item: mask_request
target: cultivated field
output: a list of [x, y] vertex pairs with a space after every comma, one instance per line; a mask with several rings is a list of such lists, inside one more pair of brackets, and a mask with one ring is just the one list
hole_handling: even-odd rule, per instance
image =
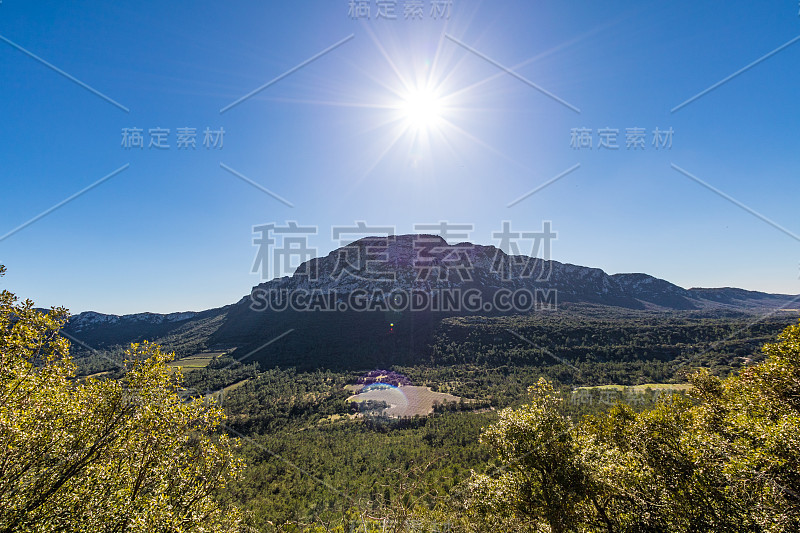
[[222, 355], [226, 352], [206, 352], [193, 355], [172, 362], [168, 365], [174, 367], [179, 367], [184, 371], [189, 371], [206, 367], [214, 357]]
[[691, 389], [692, 385], [687, 383], [667, 384], [649, 383], [651, 384], [645, 384], [632, 386], [616, 385], [615, 384], [590, 387], [580, 387], [575, 391], [602, 390], [616, 390], [622, 392], [630, 391], [629, 392], [643, 393], [647, 391], [647, 389], [654, 390], [663, 390], [686, 391]]
[[428, 387], [416, 386], [408, 386], [394, 387], [386, 385], [371, 385], [361, 392], [360, 386], [349, 386], [350, 390], [358, 389], [358, 393], [349, 397], [347, 401], [362, 402], [370, 400], [389, 404], [389, 408], [384, 410], [382, 414], [392, 417], [402, 417], [419, 415], [424, 416], [432, 413], [434, 405], [444, 403], [460, 401], [460, 397], [449, 394], [434, 392]]

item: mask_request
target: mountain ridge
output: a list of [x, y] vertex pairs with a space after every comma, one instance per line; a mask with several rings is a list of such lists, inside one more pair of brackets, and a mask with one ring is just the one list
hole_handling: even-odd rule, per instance
[[[286, 331], [294, 330], [334, 332], [340, 345], [330, 353], [344, 353], [348, 342], [347, 331], [383, 331], [390, 322], [401, 324], [411, 337], [402, 340], [398, 337], [382, 347], [390, 352], [412, 353], [446, 316], [474, 315], [523, 314], [547, 308], [532, 308], [526, 311], [489, 309], [449, 310], [426, 309], [418, 313], [398, 311], [385, 304], [400, 292], [431, 295], [434, 300], [446, 292], [478, 295], [488, 302], [504, 291], [547, 295], [549, 304], [588, 304], [643, 311], [729, 311], [754, 312], [779, 309], [799, 300], [800, 296], [773, 294], [734, 288], [682, 288], [668, 281], [643, 273], [623, 273], [610, 275], [599, 269], [520, 255], [509, 255], [496, 247], [463, 243], [451, 245], [439, 236], [414, 234], [389, 237], [367, 237], [302, 263], [292, 275], [260, 283], [236, 303], [204, 311], [161, 314], [108, 315], [90, 311], [71, 316], [64, 330], [92, 347], [101, 348], [149, 339], [192, 339], [187, 350], [202, 346], [211, 349], [254, 349]], [[338, 313], [313, 312], [303, 309], [254, 308], [258, 296], [269, 298], [296, 293], [311, 295], [334, 295]], [[353, 309], [347, 295], [362, 294], [364, 300], [376, 305], [374, 313]], [[370, 346], [366, 332], [363, 350], [376, 352], [382, 348]], [[308, 344], [305, 349], [325, 356], [328, 352]]]

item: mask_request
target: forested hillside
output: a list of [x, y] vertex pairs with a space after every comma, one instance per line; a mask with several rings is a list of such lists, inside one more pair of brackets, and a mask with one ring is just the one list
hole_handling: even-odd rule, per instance
[[[114, 526], [121, 531], [465, 531], [797, 531], [800, 518], [800, 327], [789, 313], [760, 317], [740, 312], [610, 310], [603, 306], [575, 306], [559, 313], [512, 316], [446, 318], [432, 335], [426, 356], [378, 372], [374, 366], [320, 364], [314, 369], [236, 359], [234, 350], [201, 353], [176, 359], [148, 343], [106, 351], [93, 350], [72, 361], [69, 342], [58, 334], [66, 319], [64, 309], [45, 314], [4, 291], [0, 305], [0, 393], [4, 401], [0, 416], [3, 462], [13, 468], [0, 471], [0, 523], [7, 531], [49, 531]], [[380, 406], [348, 400], [356, 389], [386, 374], [401, 395], [404, 386], [413, 385], [454, 395], [460, 400], [436, 405], [431, 415], [399, 418], [382, 415]]]

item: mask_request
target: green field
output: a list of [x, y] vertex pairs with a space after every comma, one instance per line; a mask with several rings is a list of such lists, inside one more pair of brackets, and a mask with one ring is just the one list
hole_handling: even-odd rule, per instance
[[189, 371], [204, 368], [210, 363], [213, 358], [224, 354], [227, 352], [206, 352], [193, 355], [171, 362], [169, 366], [178, 367], [185, 371]]
[[653, 390], [664, 390], [687, 391], [693, 387], [687, 383], [649, 383], [632, 386], [627, 386], [614, 384], [588, 387], [580, 387], [575, 391], [590, 390], [606, 390], [629, 391], [641, 393], [646, 392], [648, 389]]

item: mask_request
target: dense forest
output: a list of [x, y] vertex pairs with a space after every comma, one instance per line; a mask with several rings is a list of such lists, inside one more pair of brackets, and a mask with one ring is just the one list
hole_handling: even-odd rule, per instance
[[[387, 366], [386, 370], [338, 364], [331, 368], [264, 367], [260, 361], [237, 360], [236, 352], [190, 353], [179, 359], [150, 343], [82, 351], [73, 360], [69, 341], [58, 334], [68, 318], [63, 308], [44, 313], [4, 290], [0, 304], [0, 531], [443, 531], [454, 532], [507, 531], [565, 532], [570, 531], [798, 531], [800, 516], [800, 328], [789, 314], [761, 317], [740, 313], [622, 311], [587, 305], [548, 315], [448, 318], [433, 333], [426, 360]], [[414, 385], [461, 398], [437, 405], [428, 416], [388, 417], [380, 402], [352, 402], [354, 387], [377, 382], [383, 373], [396, 385]]]
[[[502, 463], [479, 437], [500, 420], [502, 408], [521, 408], [531, 401], [530, 387], [544, 378], [553, 385], [559, 414], [569, 420], [598, 415], [622, 403], [635, 412], [647, 412], [675, 394], [691, 402], [680, 387], [697, 368], [709, 368], [713, 375], [726, 376], [764, 359], [760, 348], [795, 319], [785, 316], [756, 320], [748, 314], [719, 315], [678, 313], [660, 317], [650, 313], [616, 312], [596, 307], [561, 315], [518, 317], [448, 319], [437, 334], [430, 363], [407, 366], [396, 365], [391, 368], [414, 384], [473, 400], [469, 403], [440, 406], [432, 416], [394, 419], [361, 413], [346, 401], [345, 385], [357, 383], [367, 369], [299, 371], [293, 368], [254, 369], [255, 365], [241, 365], [228, 355], [215, 358], [206, 368], [187, 372], [186, 385], [201, 392], [231, 388], [216, 396], [227, 412], [230, 432], [244, 438], [243, 454], [249, 466], [242, 481], [226, 495], [246, 511], [255, 528], [265, 531], [331, 527], [362, 516], [387, 520], [402, 530], [431, 531], [435, 513], [448, 513], [462, 503], [470, 473], [489, 473]], [[651, 383], [676, 384], [666, 392], [631, 387]], [[627, 385], [628, 390], [577, 389], [606, 384]]]

